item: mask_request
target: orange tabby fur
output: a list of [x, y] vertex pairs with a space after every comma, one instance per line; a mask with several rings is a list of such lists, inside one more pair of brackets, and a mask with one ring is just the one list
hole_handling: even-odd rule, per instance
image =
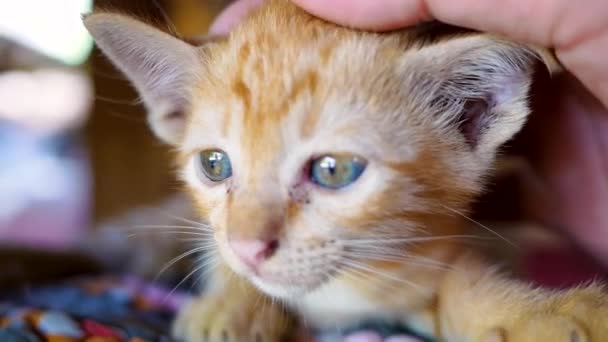
[[[195, 47], [123, 15], [99, 13], [86, 17], [85, 23], [104, 52], [132, 79], [149, 109], [151, 126], [160, 138], [176, 146], [181, 175], [202, 217], [211, 224], [218, 266], [213, 271], [205, 295], [185, 308], [175, 325], [175, 334], [190, 341], [254, 340], [275, 341], [291, 330], [289, 311], [308, 324], [319, 327], [345, 326], [371, 317], [407, 323], [421, 332], [449, 341], [608, 341], [608, 299], [598, 284], [562, 292], [537, 289], [497, 272], [465, 238], [472, 230], [464, 218], [493, 162], [499, 147], [520, 129], [528, 114], [527, 93], [535, 61], [540, 57], [551, 70], [557, 67], [547, 51], [502, 40], [497, 37], [433, 24], [385, 34], [359, 32], [317, 20], [284, 0], [271, 0], [226, 37]], [[306, 181], [304, 166], [316, 154], [351, 152], [365, 157], [370, 164], [357, 182], [339, 191], [323, 190]], [[280, 239], [280, 247], [255, 273], [244, 265], [229, 246], [228, 240], [266, 239], [270, 237]], [[228, 152], [234, 172], [232, 178], [221, 184], [212, 184], [196, 172], [195, 154], [212, 147]], [[468, 142], [463, 135], [459, 113], [469, 110], [463, 99], [478, 99], [490, 94], [492, 110]]]

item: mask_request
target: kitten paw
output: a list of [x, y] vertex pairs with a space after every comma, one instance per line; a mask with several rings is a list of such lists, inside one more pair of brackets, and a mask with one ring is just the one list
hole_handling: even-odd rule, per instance
[[569, 317], [561, 315], [543, 314], [538, 314], [516, 323], [508, 329], [504, 328], [496, 328], [486, 333], [479, 341], [482, 342], [547, 342], [591, 342], [585, 330], [584, 326], [573, 319]]
[[289, 314], [277, 303], [273, 303], [266, 299], [260, 298], [253, 298], [245, 299], [230, 293], [222, 295], [208, 295], [194, 300], [186, 305], [179, 314], [174, 324], [172, 333], [174, 338], [188, 342], [272, 342], [285, 340], [287, 334], [293, 326]]
[[608, 341], [608, 303], [606, 295], [596, 288], [589, 288], [570, 291], [554, 298], [550, 305], [538, 304], [542, 306], [536, 310], [532, 309], [521, 314], [503, 327], [498, 327], [484, 334], [480, 341], [485, 342], [568, 342], [595, 342]]

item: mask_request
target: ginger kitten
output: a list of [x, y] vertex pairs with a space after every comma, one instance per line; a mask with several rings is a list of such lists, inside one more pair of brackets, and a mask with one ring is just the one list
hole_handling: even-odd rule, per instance
[[197, 47], [129, 17], [101, 12], [86, 16], [85, 23], [102, 50], [132, 80], [148, 108], [150, 126], [159, 137], [175, 147], [181, 175], [202, 219], [213, 229], [206, 241], [216, 258], [205, 294], [185, 308], [175, 324], [175, 335], [190, 341], [277, 341], [292, 332], [292, 316], [313, 327], [340, 327], [371, 318], [406, 323], [420, 332], [447, 341], [608, 341], [608, 299], [598, 284], [561, 292], [538, 289], [499, 273], [466, 238], [474, 231], [463, 216], [482, 188], [500, 146], [520, 130], [529, 112], [527, 98], [532, 73], [539, 59], [555, 70], [555, 63], [546, 51], [490, 36], [433, 23], [381, 35], [351, 30], [313, 18], [285, 0], [270, 0], [226, 37], [212, 40]]

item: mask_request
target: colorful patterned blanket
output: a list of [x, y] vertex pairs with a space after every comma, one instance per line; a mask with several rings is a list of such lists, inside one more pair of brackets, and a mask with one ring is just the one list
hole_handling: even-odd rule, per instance
[[0, 341], [15, 341], [32, 342], [36, 341], [63, 342], [81, 341], [94, 342], [116, 342], [121, 341], [142, 342], [169, 341], [169, 326], [176, 309], [184, 298], [183, 294], [174, 292], [128, 277], [98, 277], [83, 279], [75, 279], [57, 284], [25, 288], [0, 298]]
[[[188, 297], [187, 293], [150, 284], [133, 277], [101, 276], [99, 277], [77, 278], [49, 285], [27, 287], [16, 291], [6, 292], [4, 296], [0, 296], [0, 342], [122, 342], [171, 342], [169, 334], [171, 322], [178, 308]], [[372, 342], [381, 341], [381, 337], [388, 337], [387, 342], [398, 342], [425, 341], [407, 334], [401, 328], [379, 324], [371, 323], [341, 332], [318, 332], [315, 339], [320, 342], [330, 342], [341, 341], [345, 337], [347, 342]]]

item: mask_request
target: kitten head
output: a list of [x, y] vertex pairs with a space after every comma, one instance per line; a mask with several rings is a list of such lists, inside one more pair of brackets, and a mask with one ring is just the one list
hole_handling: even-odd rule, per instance
[[500, 146], [520, 130], [528, 114], [527, 97], [533, 67], [540, 57], [549, 56], [540, 50], [486, 35], [435, 24], [385, 34], [365, 33], [334, 26], [303, 13], [287, 1], [275, 0], [262, 7], [227, 37], [194, 46], [126, 16], [104, 13], [89, 15], [84, 21], [102, 50], [132, 80], [148, 108], [150, 124], [158, 136], [178, 149], [181, 173], [202, 215], [213, 226], [217, 248], [227, 264], [272, 296], [291, 296], [315, 289], [337, 277], [344, 269], [366, 269], [378, 262], [403, 262], [379, 257], [379, 250], [396, 257], [417, 248], [422, 236], [456, 234], [461, 229], [459, 213], [465, 212], [478, 192]]

